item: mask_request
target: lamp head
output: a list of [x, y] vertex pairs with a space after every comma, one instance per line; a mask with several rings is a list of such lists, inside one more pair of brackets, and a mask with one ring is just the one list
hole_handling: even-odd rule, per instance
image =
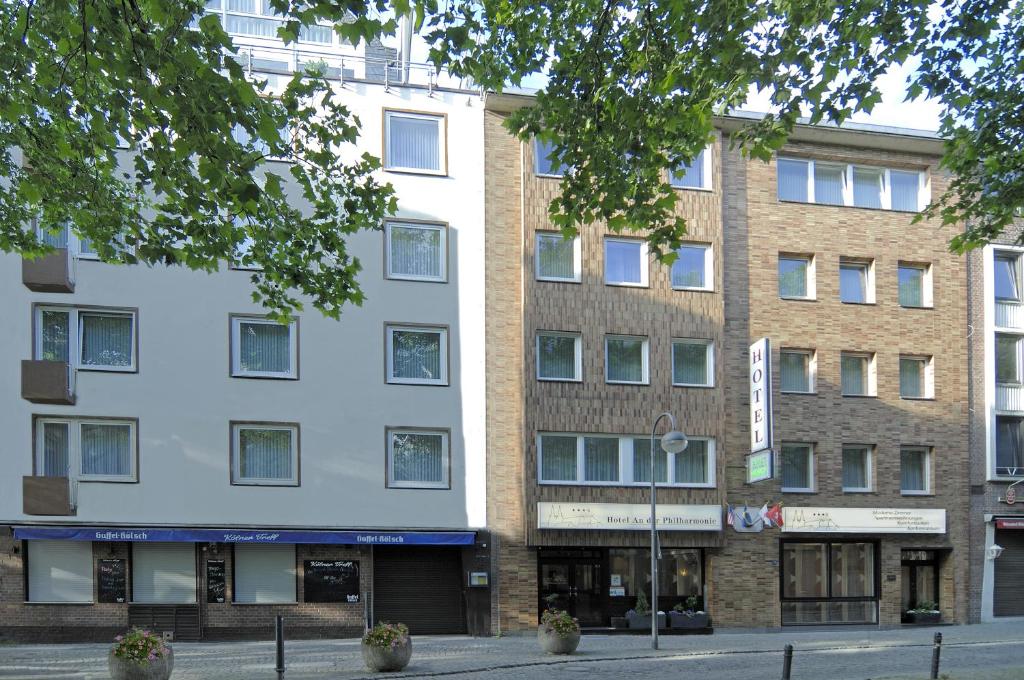
[[673, 430], [664, 434], [661, 439], [661, 446], [664, 451], [670, 454], [674, 454], [682, 452], [687, 448], [688, 442], [686, 435], [681, 432]]
[[997, 544], [994, 544], [987, 549], [987, 557], [990, 559], [997, 559], [1001, 556], [1004, 551], [1003, 547]]

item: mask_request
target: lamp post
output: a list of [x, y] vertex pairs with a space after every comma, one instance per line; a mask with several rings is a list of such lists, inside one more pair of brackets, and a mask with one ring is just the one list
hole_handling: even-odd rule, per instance
[[661, 448], [668, 454], [674, 454], [679, 453], [686, 449], [688, 441], [684, 433], [677, 431], [676, 420], [670, 412], [664, 412], [655, 419], [652, 429], [650, 460], [651, 512], [651, 623], [652, 649], [658, 650], [658, 561], [659, 553], [656, 518], [656, 467], [655, 446], [656, 430], [661, 419], [667, 417], [671, 428], [661, 439]]

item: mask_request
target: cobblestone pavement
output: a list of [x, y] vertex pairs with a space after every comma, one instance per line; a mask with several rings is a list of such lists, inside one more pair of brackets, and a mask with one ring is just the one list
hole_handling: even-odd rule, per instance
[[[406, 672], [385, 677], [451, 677], [456, 680], [583, 678], [597, 680], [617, 678], [697, 678], [701, 680], [774, 679], [781, 677], [783, 645], [790, 642], [795, 648], [792, 680], [912, 680], [928, 678], [933, 633], [943, 632], [942, 671], [950, 680], [1024, 680], [1024, 622], [913, 629], [784, 630], [760, 633], [720, 631], [710, 636], [662, 636], [660, 650], [652, 651], [647, 636], [584, 636], [577, 654], [567, 658], [542, 655], [533, 636], [476, 639], [463, 637], [415, 637], [413, 659]], [[271, 680], [275, 678], [273, 642], [245, 642], [237, 643], [176, 643], [174, 680]], [[0, 678], [106, 679], [106, 645], [80, 644], [72, 645], [0, 645]], [[358, 640], [294, 641], [286, 643], [286, 680], [353, 680], [374, 677], [362, 667]]]

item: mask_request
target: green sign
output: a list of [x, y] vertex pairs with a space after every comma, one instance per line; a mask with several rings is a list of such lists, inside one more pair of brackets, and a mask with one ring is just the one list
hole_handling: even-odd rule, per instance
[[753, 483], [770, 479], [773, 477], [773, 453], [771, 449], [765, 449], [747, 456], [747, 483]]

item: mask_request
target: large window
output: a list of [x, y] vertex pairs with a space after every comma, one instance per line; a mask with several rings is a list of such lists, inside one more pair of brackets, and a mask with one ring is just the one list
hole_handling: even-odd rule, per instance
[[26, 599], [30, 602], [53, 603], [93, 603], [94, 572], [93, 547], [91, 542], [63, 540], [32, 540], [28, 542], [27, 568], [28, 590]]
[[537, 376], [539, 380], [550, 381], [573, 381], [578, 382], [582, 380], [582, 341], [580, 333], [570, 333], [547, 331], [538, 331], [536, 344], [537, 358]]
[[782, 392], [793, 393], [813, 393], [815, 389], [815, 352], [811, 350], [791, 349], [781, 349], [780, 354], [780, 388]]
[[782, 625], [808, 625], [862, 623], [876, 623], [878, 592], [876, 571], [875, 544], [866, 542], [799, 542], [785, 541], [782, 545]]
[[1021, 343], [1020, 336], [996, 333], [995, 338], [996, 360], [996, 382], [1004, 384], [1019, 384], [1021, 380]]
[[1020, 257], [1017, 253], [996, 251], [994, 258], [994, 290], [996, 299], [1009, 302], [1020, 302]]
[[418, 281], [443, 282], [447, 281], [447, 229], [445, 225], [413, 222], [386, 222], [385, 228], [386, 278]]
[[565, 167], [558, 163], [551, 157], [554, 147], [553, 143], [547, 142], [543, 142], [535, 138], [534, 141], [535, 171], [538, 176], [559, 177], [563, 176], [565, 172]]
[[905, 495], [926, 494], [931, 492], [930, 469], [930, 449], [922, 447], [901, 447], [900, 453], [901, 487], [901, 493]]
[[649, 345], [647, 337], [610, 335], [605, 338], [605, 353], [606, 383], [617, 383], [647, 384], [649, 380]]
[[866, 304], [875, 302], [873, 266], [872, 261], [846, 258], [840, 258], [840, 298], [842, 302], [854, 304]]
[[[226, 32], [235, 34], [279, 40], [277, 30], [285, 24], [273, 8], [269, 0], [207, 0], [206, 5], [207, 12], [221, 16]], [[319, 44], [330, 45], [334, 42], [335, 33], [331, 25], [311, 25], [300, 27], [299, 41]], [[286, 62], [282, 68], [287, 68]]]
[[934, 383], [932, 363], [931, 357], [901, 355], [899, 359], [900, 381], [900, 397], [906, 399], [925, 399], [934, 397]]
[[232, 363], [232, 376], [239, 377], [275, 378], [297, 379], [298, 375], [298, 333], [297, 320], [293, 320], [288, 324], [281, 324], [275, 321], [260, 317], [231, 316], [232, 337], [231, 341]]
[[690, 164], [685, 164], [677, 170], [670, 173], [670, 185], [676, 188], [703, 189], [711, 189], [711, 166], [712, 154], [710, 148], [706, 148], [699, 153]]
[[400, 326], [387, 326], [386, 332], [387, 344], [387, 382], [394, 383], [432, 385], [448, 385], [448, 368], [447, 329], [438, 327]]
[[679, 290], [695, 290], [708, 291], [713, 290], [713, 257], [711, 245], [706, 244], [687, 244], [676, 250], [677, 258], [671, 268], [671, 283], [673, 288]]
[[136, 422], [127, 420], [76, 418], [72, 419], [36, 418], [35, 423], [36, 452], [35, 473], [39, 476], [70, 477], [85, 482], [137, 482]]
[[672, 365], [673, 385], [692, 387], [712, 387], [714, 383], [714, 349], [713, 342], [709, 340], [689, 339], [674, 339], [672, 343]]
[[842, 352], [841, 357], [841, 391], [843, 396], [871, 396], [875, 395], [874, 362], [874, 354]]
[[[703, 609], [703, 562], [700, 549], [676, 549], [662, 548], [658, 566], [659, 583], [658, 587], [659, 597], [658, 609], [667, 610], [678, 604], [686, 605], [687, 598], [693, 596], [698, 598], [698, 609]], [[651, 596], [650, 581], [651, 565], [650, 550], [641, 548], [610, 548], [608, 552], [610, 572], [621, 583], [622, 597], [635, 598], [643, 591], [649, 602]]]
[[235, 543], [233, 549], [233, 602], [243, 604], [263, 604], [292, 603], [296, 602], [297, 586], [295, 546], [291, 544], [257, 544]]
[[924, 173], [918, 171], [898, 170], [873, 166], [866, 166], [779, 157], [777, 165], [778, 200], [915, 212], [923, 208], [926, 181]]
[[576, 236], [570, 239], [564, 238], [560, 232], [536, 232], [536, 241], [535, 266], [537, 279], [546, 281], [579, 282], [581, 278], [581, 254], [580, 237]]
[[904, 307], [910, 307], [914, 308], [929, 307], [933, 306], [931, 265], [899, 262], [898, 268], [898, 292], [899, 304]]
[[394, 488], [450, 488], [449, 473], [449, 435], [447, 431], [439, 430], [404, 428], [394, 428], [387, 431], [388, 449], [388, 475], [387, 486]]
[[646, 241], [631, 239], [622, 239], [605, 237], [605, 283], [610, 285], [637, 286], [643, 287], [648, 285], [648, 247]]
[[814, 492], [814, 466], [813, 445], [803, 443], [783, 443], [781, 447], [782, 471], [782, 483], [781, 487], [783, 492]]
[[107, 309], [36, 306], [35, 311], [35, 359], [66, 362], [81, 370], [131, 372], [136, 370], [135, 312]]
[[815, 291], [813, 258], [805, 255], [780, 254], [778, 262], [778, 277], [779, 297], [789, 299], [815, 299]]
[[[650, 484], [651, 442], [650, 437], [549, 433], [538, 435], [539, 481], [543, 484], [619, 485]], [[698, 487], [713, 487], [715, 483], [715, 447], [712, 438], [691, 438], [685, 451], [669, 455], [660, 448], [660, 440], [655, 440], [655, 468], [656, 482], [660, 485]]]
[[870, 492], [872, 488], [872, 447], [862, 445], [844, 445], [842, 449], [842, 485], [843, 491], [848, 493], [861, 492]]
[[446, 119], [443, 115], [385, 110], [384, 114], [385, 140], [384, 167], [389, 170], [434, 174], [446, 174]]
[[232, 484], [245, 485], [299, 486], [299, 426], [292, 423], [232, 423]]
[[1015, 477], [1024, 476], [1024, 418], [1013, 416], [996, 416], [996, 449], [995, 472], [996, 476]]
[[79, 236], [66, 224], [53, 230], [46, 229], [37, 223], [36, 228], [36, 235], [40, 241], [56, 249], [66, 249], [80, 259], [99, 259], [97, 254], [89, 239]]

